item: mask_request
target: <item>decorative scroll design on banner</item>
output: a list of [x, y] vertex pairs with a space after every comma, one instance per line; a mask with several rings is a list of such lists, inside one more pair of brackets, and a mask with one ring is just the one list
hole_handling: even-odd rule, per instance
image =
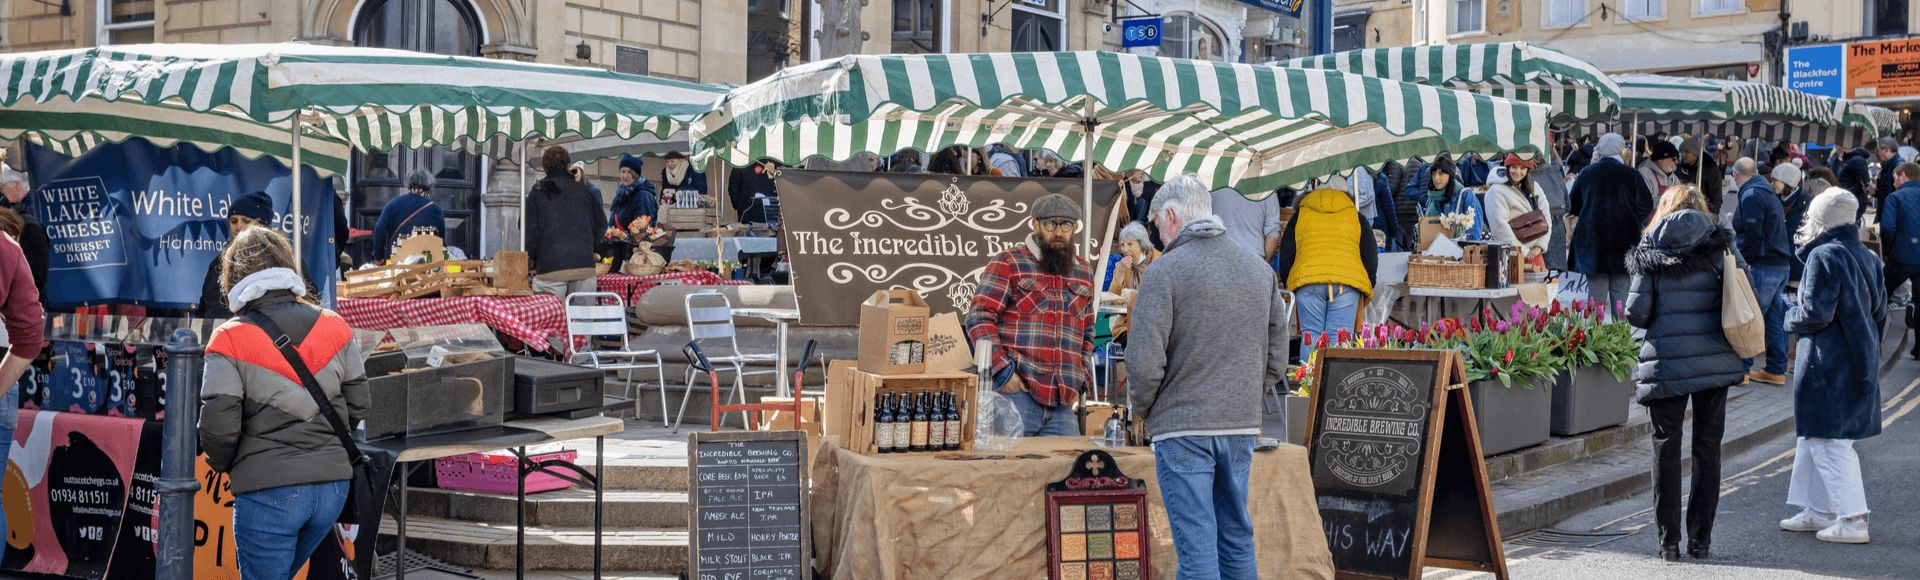
[[[978, 208], [972, 208], [966, 193], [955, 184], [950, 184], [942, 192], [936, 207], [926, 205], [915, 197], [881, 199], [881, 210], [866, 210], [856, 217], [846, 208], [835, 208], [825, 213], [825, 222], [828, 227], [838, 230], [847, 230], [855, 228], [875, 228], [887, 225], [913, 232], [929, 232], [957, 224], [985, 233], [1006, 234], [1026, 227], [1026, 220], [1013, 220], [1004, 227], [997, 228], [987, 224], [1006, 222], [1010, 216], [1025, 215], [1029, 210], [1028, 204], [995, 199]], [[902, 215], [898, 217], [889, 213], [898, 211]]]
[[[845, 284], [855, 281], [857, 275], [869, 283], [892, 284], [890, 288], [913, 290], [924, 298], [935, 290], [946, 289], [947, 296], [953, 301], [955, 309], [964, 310], [968, 305], [984, 268], [976, 268], [963, 274], [937, 264], [923, 263], [910, 263], [891, 270], [886, 265], [874, 264], [865, 265], [843, 262], [829, 265], [827, 272], [830, 280], [837, 284]], [[909, 276], [905, 273], [910, 270], [926, 270], [926, 272]], [[898, 283], [894, 283], [897, 278], [911, 278]]]

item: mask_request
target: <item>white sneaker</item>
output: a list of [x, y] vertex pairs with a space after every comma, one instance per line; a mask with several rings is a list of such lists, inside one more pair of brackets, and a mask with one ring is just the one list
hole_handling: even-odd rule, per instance
[[1832, 515], [1824, 514], [1808, 509], [1804, 509], [1794, 517], [1779, 522], [1781, 529], [1794, 532], [1819, 532], [1831, 527], [1837, 522]]
[[1868, 525], [1864, 517], [1842, 519], [1830, 527], [1817, 533], [1816, 538], [1822, 541], [1835, 543], [1858, 544], [1865, 544], [1869, 542], [1869, 532]]

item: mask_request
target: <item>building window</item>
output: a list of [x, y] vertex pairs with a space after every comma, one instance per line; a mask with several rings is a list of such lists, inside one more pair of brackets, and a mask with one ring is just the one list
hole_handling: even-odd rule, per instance
[[1478, 33], [1484, 31], [1485, 15], [1485, 5], [1484, 0], [1452, 0], [1453, 15], [1451, 33], [1456, 34]]
[[1701, 14], [1722, 14], [1738, 12], [1742, 9], [1742, 4], [1741, 0], [1701, 0]]
[[1664, 4], [1666, 0], [1625, 0], [1623, 9], [1626, 17], [1630, 19], [1639, 20], [1657, 19], [1664, 18]]
[[1907, 22], [1908, 0], [1866, 0], [1863, 4], [1863, 36], [1905, 36], [1908, 30]]
[[1417, 45], [1425, 44], [1428, 40], [1428, 29], [1430, 25], [1427, 12], [1427, 0], [1413, 0], [1413, 42]]
[[894, 9], [892, 30], [893, 42], [893, 52], [899, 54], [940, 53], [940, 0], [893, 0]]
[[1550, 7], [1548, 13], [1548, 27], [1565, 27], [1577, 25], [1585, 22], [1587, 14], [1586, 4], [1585, 0], [1547, 0]]
[[1012, 52], [1054, 52], [1066, 50], [1064, 39], [1064, 17], [1061, 0], [1015, 0], [1013, 4], [1011, 23], [1013, 33]]
[[101, 17], [99, 44], [142, 44], [154, 42], [154, 20], [153, 13], [155, 0], [102, 0], [100, 13]]
[[1161, 48], [1161, 56], [1200, 60], [1225, 61], [1224, 46], [1221, 34], [1199, 19], [1188, 15], [1175, 14], [1167, 16], [1163, 30], [1163, 44]]

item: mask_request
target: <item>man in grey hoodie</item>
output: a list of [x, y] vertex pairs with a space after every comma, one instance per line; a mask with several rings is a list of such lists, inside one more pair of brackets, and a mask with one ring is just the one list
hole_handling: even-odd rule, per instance
[[1168, 242], [1166, 252], [1143, 275], [1132, 314], [1127, 368], [1134, 411], [1144, 420], [1155, 453], [1156, 470], [1178, 557], [1178, 578], [1257, 579], [1253, 530], [1247, 509], [1248, 471], [1261, 425], [1261, 389], [1281, 381], [1288, 359], [1287, 315], [1280, 290], [1265, 263], [1224, 236], [1225, 226], [1213, 213], [1211, 195], [1195, 176], [1187, 173], [1168, 182], [1157, 193], [1150, 217]]

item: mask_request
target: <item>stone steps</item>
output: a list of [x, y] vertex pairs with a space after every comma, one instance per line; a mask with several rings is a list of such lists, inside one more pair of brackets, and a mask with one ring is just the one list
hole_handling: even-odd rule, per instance
[[[645, 491], [610, 489], [604, 495], [603, 524], [607, 529], [644, 528], [683, 529], [687, 527], [688, 494], [683, 491]], [[516, 503], [513, 496], [437, 489], [416, 489], [409, 492], [409, 513], [416, 517], [427, 517], [507, 526], [510, 530], [516, 519]], [[531, 526], [592, 528], [594, 515], [594, 495], [591, 490], [575, 488], [529, 494], [526, 504], [526, 523]]]
[[[459, 566], [490, 570], [513, 570], [515, 566], [515, 528], [513, 524], [491, 524], [416, 516], [409, 519], [407, 548]], [[682, 529], [646, 528], [620, 528], [606, 526], [603, 536], [603, 570], [660, 574], [675, 574], [688, 567], [688, 530]], [[528, 570], [593, 570], [593, 527], [549, 527], [529, 525], [526, 529], [527, 558], [525, 563]], [[397, 527], [393, 521], [385, 521], [378, 540], [380, 553], [389, 553], [397, 547]]]

